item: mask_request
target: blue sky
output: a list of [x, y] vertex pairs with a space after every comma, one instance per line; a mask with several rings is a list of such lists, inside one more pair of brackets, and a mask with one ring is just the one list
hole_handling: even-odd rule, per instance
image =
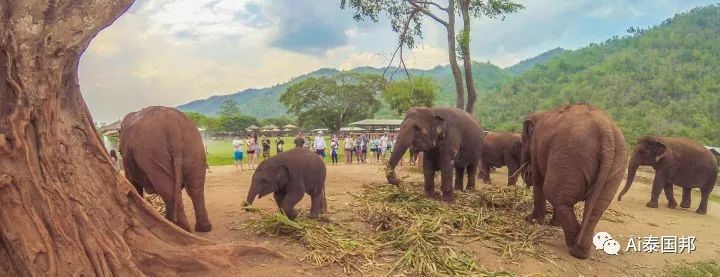
[[[95, 38], [81, 60], [80, 69], [81, 88], [95, 120], [105, 122], [117, 120], [128, 113], [152, 105], [174, 106], [214, 95], [231, 93], [248, 88], [264, 87], [287, 81], [291, 78], [324, 67], [348, 69], [360, 66], [385, 66], [397, 40], [388, 22], [357, 22], [352, 19], [352, 11], [340, 9], [338, 0], [138, 0], [131, 9]], [[718, 2], [695, 0], [619, 0], [613, 1], [579, 0], [572, 1], [522, 0], [526, 8], [518, 13], [507, 16], [504, 21], [497, 19], [474, 19], [471, 47], [473, 60], [489, 61], [503, 67], [508, 66], [556, 47], [574, 49], [618, 35], [624, 35], [629, 26], [648, 27], [693, 7]], [[436, 24], [428, 19], [424, 24], [424, 38], [419, 46], [408, 55], [408, 67], [428, 68], [447, 63], [445, 32]]]

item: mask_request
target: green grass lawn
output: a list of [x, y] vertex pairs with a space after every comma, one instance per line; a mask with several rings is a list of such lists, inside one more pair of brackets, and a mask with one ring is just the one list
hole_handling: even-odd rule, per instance
[[[229, 140], [208, 140], [205, 142], [208, 149], [207, 161], [210, 166], [230, 165], [234, 165], [233, 154], [232, 140], [228, 139]], [[286, 151], [294, 148], [294, 137], [284, 137], [282, 138], [285, 143], [284, 148]], [[345, 160], [344, 142], [340, 142], [340, 147], [338, 155], [339, 163], [344, 164]], [[326, 156], [324, 160], [327, 163], [331, 163], [330, 148], [330, 138], [326, 138]], [[272, 146], [271, 149], [271, 156], [276, 155], [275, 138], [270, 138]], [[248, 164], [246, 149], [244, 146], [244, 158], [243, 163]], [[263, 160], [261, 155], [257, 159], [258, 163]], [[368, 150], [368, 162], [372, 152]], [[389, 159], [390, 154], [389, 151], [386, 155], [386, 159]]]

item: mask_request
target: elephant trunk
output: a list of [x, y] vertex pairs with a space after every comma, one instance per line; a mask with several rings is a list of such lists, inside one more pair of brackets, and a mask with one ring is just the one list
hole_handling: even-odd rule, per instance
[[413, 137], [410, 126], [403, 126], [398, 136], [398, 140], [394, 147], [392, 154], [388, 162], [386, 171], [386, 175], [388, 183], [395, 185], [400, 185], [400, 179], [398, 179], [395, 172], [395, 168], [398, 163], [402, 158], [409, 147], [412, 143], [414, 138]]
[[261, 193], [260, 190], [259, 185], [257, 185], [254, 181], [251, 185], [250, 189], [249, 189], [245, 205], [252, 205], [253, 202], [256, 197]]
[[637, 155], [633, 155], [629, 163], [628, 169], [628, 173], [626, 183], [623, 189], [618, 196], [618, 201], [621, 201], [622, 196], [628, 191], [634, 180], [636, 173], [637, 170], [640, 165], [639, 160], [636, 156]]

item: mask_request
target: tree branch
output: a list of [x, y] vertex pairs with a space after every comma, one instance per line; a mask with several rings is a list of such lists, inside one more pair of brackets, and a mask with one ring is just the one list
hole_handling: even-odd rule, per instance
[[[449, 23], [431, 12], [431, 11], [422, 6], [420, 3], [415, 0], [407, 0], [415, 9], [429, 16], [439, 23], [447, 27]], [[447, 12], [447, 9], [443, 9], [443, 10]]]

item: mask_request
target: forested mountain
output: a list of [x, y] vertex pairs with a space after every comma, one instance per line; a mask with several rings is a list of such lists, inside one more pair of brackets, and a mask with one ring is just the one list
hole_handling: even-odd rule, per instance
[[[192, 112], [198, 112], [208, 115], [216, 115], [221, 104], [228, 99], [233, 99], [239, 103], [244, 114], [260, 118], [264, 118], [281, 116], [286, 114], [286, 110], [279, 102], [280, 95], [290, 86], [295, 83], [311, 77], [332, 77], [342, 72], [338, 70], [325, 68], [299, 76], [285, 83], [262, 89], [249, 89], [228, 95], [214, 96], [206, 99], [193, 101], [178, 107], [181, 111]], [[437, 66], [431, 70], [409, 69], [411, 76], [428, 76], [435, 80], [439, 87], [436, 103], [439, 106], [453, 106], [455, 102], [455, 88], [450, 66]], [[511, 76], [502, 69], [490, 63], [474, 63], [474, 76], [479, 95], [495, 89], [501, 81], [508, 80]], [[382, 74], [385, 68], [359, 67], [349, 71], [363, 73]], [[384, 107], [378, 113], [375, 117], [382, 118], [397, 117]], [[393, 75], [394, 79], [406, 78], [403, 70], [399, 70]], [[386, 76], [390, 76], [395, 68], [390, 68]]]
[[628, 143], [632, 144], [637, 137], [645, 134], [689, 136], [707, 144], [720, 145], [720, 5], [710, 5], [679, 14], [646, 31], [630, 28], [628, 36], [612, 38], [600, 44], [592, 44], [582, 49], [567, 51], [552, 58], [546, 64], [537, 66], [514, 79], [504, 82], [496, 92], [482, 95], [477, 108], [479, 117], [489, 129], [519, 131], [524, 115], [534, 111], [548, 109], [564, 104], [579, 102], [590, 103], [608, 111], [624, 131]]
[[565, 52], [566, 50], [562, 48], [556, 48], [545, 52], [537, 56], [520, 62], [512, 66], [505, 68], [505, 71], [509, 73], [514, 75], [518, 75], [523, 73], [531, 69], [536, 65], [540, 64], [544, 64], [550, 59], [556, 56]]

